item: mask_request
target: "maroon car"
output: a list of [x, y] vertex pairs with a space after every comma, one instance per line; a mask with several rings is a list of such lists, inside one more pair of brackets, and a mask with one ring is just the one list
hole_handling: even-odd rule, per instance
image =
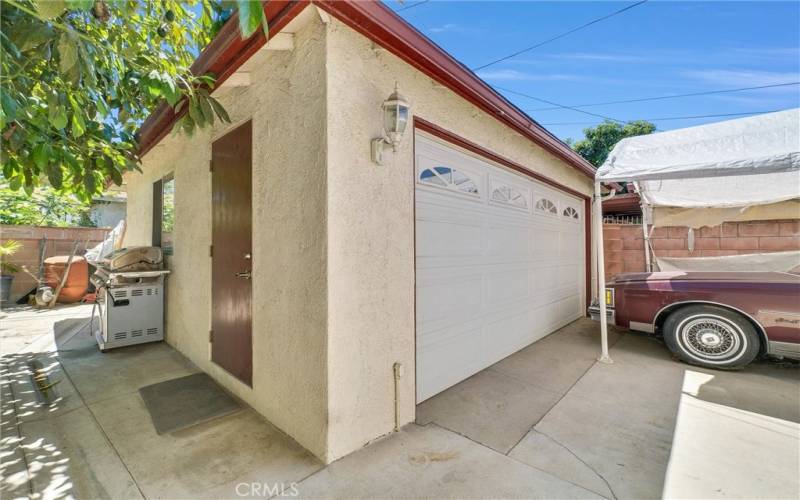
[[[744, 366], [762, 354], [800, 359], [800, 274], [773, 272], [655, 272], [622, 274], [617, 276], [607, 284], [606, 293], [607, 313], [610, 320], [619, 327], [662, 335], [669, 349], [686, 362], [712, 368], [734, 368]], [[593, 305], [589, 310], [596, 319], [599, 315], [599, 307]]]

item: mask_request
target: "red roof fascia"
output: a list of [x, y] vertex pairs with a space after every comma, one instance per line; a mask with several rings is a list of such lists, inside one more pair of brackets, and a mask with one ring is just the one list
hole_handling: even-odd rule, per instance
[[[191, 67], [192, 73], [196, 75], [211, 73], [216, 76], [216, 86], [220, 85], [260, 48], [266, 44], [267, 39], [261, 29], [247, 39], [241, 39], [238, 23], [238, 12], [234, 12], [232, 16], [225, 24], [217, 35], [203, 51]], [[177, 115], [170, 106], [163, 101], [144, 122], [139, 130], [139, 152], [140, 156], [146, 153], [168, 134], [175, 122], [188, 111], [184, 108]], [[307, 6], [308, 2], [285, 0], [272, 0], [264, 4], [265, 13], [268, 21], [270, 38], [279, 32]]]
[[[301, 1], [271, 0], [264, 3], [271, 34], [278, 33], [283, 27], [310, 3], [314, 3], [352, 28], [385, 48], [425, 74], [446, 86], [462, 97], [566, 162], [589, 178], [594, 178], [595, 170], [589, 163], [564, 143], [551, 134], [499, 94], [467, 68], [410, 25], [380, 1], [309, 0]], [[203, 52], [192, 67], [194, 74], [209, 72], [216, 74], [218, 86], [267, 41], [261, 32], [246, 40], [242, 40], [238, 32], [238, 19], [235, 13], [215, 38]], [[140, 155], [144, 154], [165, 136], [178, 118], [166, 104], [162, 104], [145, 122], [140, 131]]]

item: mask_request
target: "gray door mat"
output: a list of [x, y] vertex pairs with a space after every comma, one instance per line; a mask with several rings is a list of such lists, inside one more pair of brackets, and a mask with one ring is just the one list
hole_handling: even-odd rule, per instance
[[198, 373], [139, 388], [139, 391], [152, 420], [155, 429], [158, 434], [170, 433], [232, 413], [241, 409], [241, 405], [230, 396], [205, 373]]

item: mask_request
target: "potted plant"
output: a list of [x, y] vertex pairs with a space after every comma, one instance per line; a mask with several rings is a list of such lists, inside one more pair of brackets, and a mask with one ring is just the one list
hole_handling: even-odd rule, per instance
[[7, 259], [13, 255], [21, 248], [21, 244], [14, 240], [9, 240], [4, 243], [0, 244], [0, 277], [1, 281], [0, 296], [0, 302], [5, 303], [9, 301], [14, 274], [19, 271], [19, 268]]

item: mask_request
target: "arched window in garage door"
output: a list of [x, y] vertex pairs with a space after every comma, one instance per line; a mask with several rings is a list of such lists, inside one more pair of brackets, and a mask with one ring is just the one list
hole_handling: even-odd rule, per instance
[[528, 203], [525, 196], [518, 190], [512, 187], [504, 185], [500, 185], [492, 191], [492, 201], [513, 206], [518, 208], [527, 209], [528, 207]]
[[544, 198], [540, 198], [535, 205], [536, 211], [551, 215], [557, 215], [558, 211], [554, 203], [548, 199]]
[[437, 166], [435, 167], [426, 169], [421, 172], [420, 177], [420, 182], [424, 184], [441, 187], [464, 193], [478, 195], [478, 188], [474, 181], [468, 176], [462, 172], [453, 168], [444, 166]]
[[563, 210], [562, 214], [563, 216], [571, 219], [578, 220], [579, 218], [579, 214], [577, 210], [575, 208], [571, 207], [567, 207]]

